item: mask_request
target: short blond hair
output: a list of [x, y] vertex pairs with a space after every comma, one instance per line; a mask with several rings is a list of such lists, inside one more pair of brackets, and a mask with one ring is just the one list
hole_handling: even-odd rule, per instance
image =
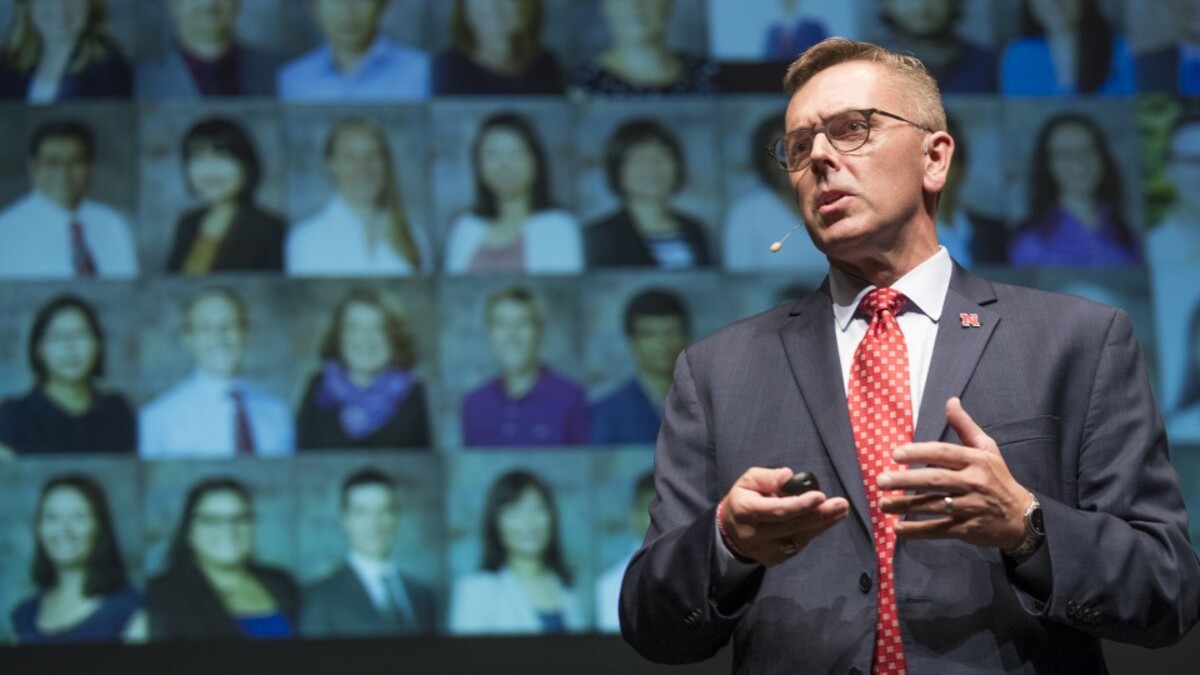
[[947, 127], [945, 110], [936, 81], [922, 62], [913, 55], [894, 52], [872, 43], [832, 37], [824, 40], [805, 51], [789, 66], [783, 80], [783, 91], [790, 96], [800, 89], [819, 73], [833, 66], [854, 61], [862, 61], [880, 64], [899, 77], [908, 85], [903, 91], [915, 101], [917, 110], [916, 121], [933, 131], [945, 131]]

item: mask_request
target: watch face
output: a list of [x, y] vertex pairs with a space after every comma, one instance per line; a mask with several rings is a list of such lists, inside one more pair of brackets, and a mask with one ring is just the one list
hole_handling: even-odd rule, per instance
[[1031, 527], [1037, 534], [1044, 534], [1043, 513], [1042, 509], [1040, 507], [1033, 509], [1029, 519]]

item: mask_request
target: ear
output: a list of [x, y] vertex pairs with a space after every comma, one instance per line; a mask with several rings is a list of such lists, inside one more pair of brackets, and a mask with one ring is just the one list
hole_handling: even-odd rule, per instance
[[946, 131], [934, 131], [925, 140], [925, 157], [923, 186], [926, 192], [933, 194], [941, 192], [947, 181], [955, 146], [954, 140]]

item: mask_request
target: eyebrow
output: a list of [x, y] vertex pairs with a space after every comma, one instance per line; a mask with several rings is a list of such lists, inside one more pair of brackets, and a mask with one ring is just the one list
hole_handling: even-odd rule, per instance
[[851, 111], [866, 110], [862, 108], [847, 107], [831, 113], [827, 115], [820, 115], [818, 119], [821, 121], [818, 124], [789, 130], [785, 129], [785, 136], [795, 131], [811, 130], [822, 124], [826, 124], [829, 119]]

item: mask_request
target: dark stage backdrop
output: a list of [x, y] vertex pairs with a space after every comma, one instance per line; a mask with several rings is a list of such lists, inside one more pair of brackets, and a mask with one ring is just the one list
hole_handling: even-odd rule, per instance
[[[826, 263], [801, 232], [777, 255], [767, 249], [799, 221], [783, 173], [762, 149], [781, 132], [786, 62], [827, 34], [877, 41], [924, 57], [939, 77], [957, 144], [958, 175], [942, 199], [939, 237], [960, 263], [990, 278], [1071, 293], [1124, 308], [1133, 318], [1167, 423], [1172, 455], [1193, 514], [1200, 508], [1200, 99], [1183, 44], [1200, 41], [1185, 2], [1097, 0], [1077, 72], [1056, 71], [1043, 36], [1020, 0], [790, 2], [782, 0], [570, 0], [463, 2], [404, 0], [4, 0], [0, 121], [0, 457], [0, 671], [63, 672], [101, 662], [138, 671], [366, 671], [473, 672], [483, 663], [530, 672], [658, 672], [612, 636], [620, 572], [644, 531], [646, 500], [637, 483], [650, 471], [664, 378], [680, 348], [727, 324], [819, 287]], [[97, 610], [81, 608], [54, 627], [37, 622], [41, 600], [80, 559], [110, 580]], [[1109, 646], [1117, 673], [1198, 653], [1193, 638], [1171, 651]], [[550, 598], [539, 616], [506, 563], [533, 559]], [[37, 59], [79, 35], [62, 79], [39, 80]], [[196, 570], [225, 567], [258, 580], [219, 597]], [[665, 71], [621, 70], [638, 41], [664, 57]], [[665, 236], [640, 237], [630, 205], [661, 215]], [[371, 588], [336, 583], [368, 567], [386, 572]], [[504, 70], [485, 67], [491, 45], [512, 57]], [[727, 672], [728, 652], [687, 672]], [[273, 637], [263, 642], [228, 639], [246, 633]]]

